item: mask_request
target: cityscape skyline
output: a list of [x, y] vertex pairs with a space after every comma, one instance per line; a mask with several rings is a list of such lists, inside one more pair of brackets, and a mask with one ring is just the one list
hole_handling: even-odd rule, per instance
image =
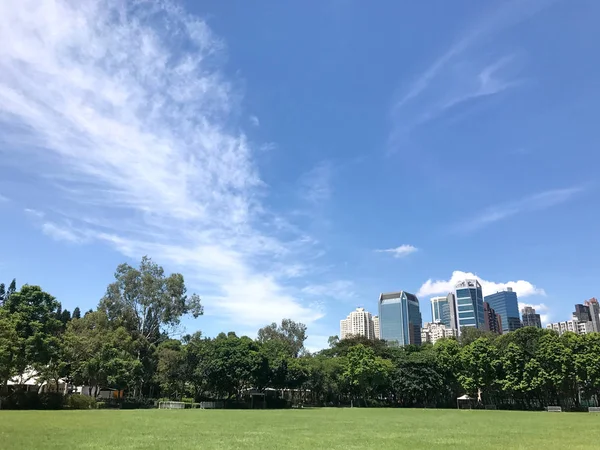
[[[595, 297], [575, 305], [575, 309], [570, 320], [542, 324], [540, 316], [532, 306], [525, 305], [520, 309], [517, 294], [510, 288], [484, 297], [489, 301], [482, 301], [481, 323], [474, 315], [478, 314], [477, 303], [480, 298], [481, 284], [475, 279], [461, 281], [456, 284], [455, 292], [462, 290], [458, 295], [461, 303], [456, 302], [452, 292], [445, 296], [434, 296], [429, 299], [432, 321], [423, 321], [420, 309], [420, 300], [415, 295], [399, 291], [391, 293], [380, 294], [378, 302], [379, 316], [374, 316], [363, 307], [358, 307], [345, 318], [340, 321], [340, 339], [355, 336], [364, 336], [370, 339], [381, 339], [401, 345], [415, 344], [419, 345], [426, 342], [433, 343], [442, 338], [460, 336], [460, 317], [464, 326], [478, 328], [485, 331], [501, 334], [512, 332], [523, 327], [530, 326], [555, 330], [560, 334], [568, 331], [580, 334], [600, 332], [600, 304]], [[384, 334], [380, 331], [379, 319], [383, 314]], [[416, 338], [415, 327], [420, 322], [420, 338]], [[455, 310], [457, 314], [457, 322], [453, 322], [450, 312]], [[503, 326], [503, 315], [506, 319], [511, 326]], [[496, 306], [499, 310], [493, 309], [492, 305]], [[409, 312], [409, 305], [414, 309]], [[518, 309], [515, 315], [515, 304]]]

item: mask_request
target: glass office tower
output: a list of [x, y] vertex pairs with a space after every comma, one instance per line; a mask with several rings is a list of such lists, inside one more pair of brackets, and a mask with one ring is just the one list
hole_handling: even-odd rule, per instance
[[462, 327], [474, 327], [479, 329], [483, 329], [485, 324], [484, 318], [483, 297], [481, 284], [475, 279], [467, 279], [456, 284], [455, 289], [456, 316], [459, 333]]
[[517, 294], [510, 287], [505, 291], [499, 292], [486, 296], [484, 300], [494, 309], [497, 314], [501, 316], [502, 321], [503, 333], [510, 332], [522, 327], [519, 311]]
[[403, 291], [390, 293], [381, 294], [379, 300], [379, 315], [380, 337], [392, 345], [421, 345], [421, 335], [422, 321], [418, 298], [414, 295]]

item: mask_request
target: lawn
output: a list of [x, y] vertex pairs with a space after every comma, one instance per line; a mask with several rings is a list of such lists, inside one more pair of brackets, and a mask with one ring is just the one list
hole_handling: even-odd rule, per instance
[[424, 449], [439, 448], [484, 449], [542, 449], [547, 448], [600, 449], [600, 414], [490, 411], [423, 410], [407, 409], [356, 409], [320, 409], [253, 411], [165, 410], [112, 411], [108, 410], [80, 411], [0, 411], [0, 448], [5, 449], [281, 449], [367, 449]]

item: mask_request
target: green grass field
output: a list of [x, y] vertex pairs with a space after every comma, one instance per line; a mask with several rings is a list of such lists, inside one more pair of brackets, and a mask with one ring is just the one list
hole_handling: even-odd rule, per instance
[[600, 414], [573, 413], [385, 409], [356, 409], [321, 409], [258, 411], [160, 410], [116, 411], [0, 411], [0, 448], [5, 449], [280, 449], [362, 449], [366, 448], [389, 449], [407, 448], [414, 449], [447, 448], [476, 449], [542, 449], [547, 448], [600, 449]]

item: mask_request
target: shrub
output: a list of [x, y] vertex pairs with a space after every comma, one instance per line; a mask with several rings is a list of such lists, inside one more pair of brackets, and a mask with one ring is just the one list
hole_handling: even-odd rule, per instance
[[106, 402], [96, 402], [96, 408], [99, 409], [105, 409], [106, 407]]
[[67, 404], [70, 409], [75, 409], [79, 410], [86, 409], [96, 409], [96, 401], [93, 397], [77, 394], [70, 396], [67, 401]]
[[46, 392], [39, 395], [39, 403], [40, 409], [51, 410], [59, 410], [63, 408], [65, 403], [65, 398], [62, 393], [54, 392]]

